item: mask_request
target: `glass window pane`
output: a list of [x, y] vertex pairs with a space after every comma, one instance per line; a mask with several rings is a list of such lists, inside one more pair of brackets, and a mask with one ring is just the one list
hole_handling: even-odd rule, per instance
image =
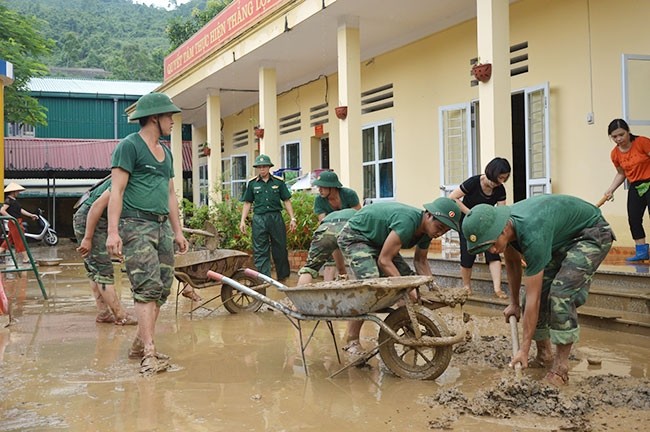
[[246, 159], [245, 155], [240, 157], [233, 157], [232, 162], [232, 180], [241, 180], [246, 179], [246, 172], [247, 168]]
[[392, 124], [386, 124], [384, 125], [380, 125], [378, 128], [379, 160], [389, 159], [392, 158]]
[[393, 162], [383, 163], [379, 164], [379, 172], [380, 194], [379, 198], [389, 198], [393, 197]]
[[299, 147], [298, 143], [287, 144], [287, 168], [300, 168], [300, 162]]
[[375, 128], [367, 128], [362, 131], [363, 159], [361, 160], [364, 162], [375, 161], [375, 147], [374, 134]]
[[375, 165], [368, 165], [363, 167], [363, 181], [364, 185], [363, 194], [363, 199], [370, 198], [377, 198], [376, 194], [375, 171]]

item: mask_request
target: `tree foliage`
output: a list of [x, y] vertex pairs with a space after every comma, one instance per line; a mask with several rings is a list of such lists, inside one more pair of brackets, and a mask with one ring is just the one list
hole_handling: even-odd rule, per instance
[[53, 45], [52, 41], [45, 38], [37, 29], [44, 24], [34, 17], [25, 17], [7, 8], [4, 4], [0, 2], [0, 58], [13, 64], [15, 81], [9, 86], [5, 88], [5, 119], [9, 122], [23, 122], [31, 125], [46, 124], [46, 115], [45, 108], [39, 105], [37, 100], [27, 95], [27, 83], [33, 77], [42, 76], [47, 73], [47, 67], [38, 60], [42, 57], [48, 55]]
[[192, 11], [190, 17], [182, 16], [178, 16], [171, 19], [167, 27], [167, 34], [172, 50], [177, 48], [199, 30], [226, 7], [233, 0], [207, 0], [204, 10], [196, 6]]

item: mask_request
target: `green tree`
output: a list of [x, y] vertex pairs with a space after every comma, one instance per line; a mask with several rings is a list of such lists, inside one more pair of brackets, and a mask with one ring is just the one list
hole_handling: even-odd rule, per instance
[[196, 7], [193, 9], [190, 17], [178, 16], [169, 20], [166, 30], [172, 51], [177, 48], [199, 30], [213, 18], [230, 4], [233, 0], [208, 0], [203, 10]]
[[44, 76], [48, 71], [47, 67], [40, 62], [40, 58], [49, 54], [54, 45], [53, 41], [45, 38], [37, 29], [43, 26], [42, 22], [33, 17], [27, 17], [7, 8], [4, 3], [0, 3], [0, 58], [13, 63], [15, 80], [13, 84], [5, 88], [5, 117], [7, 122], [25, 123], [31, 125], [43, 125], [47, 124], [45, 108], [39, 105], [37, 100], [28, 95], [27, 84], [32, 77]]

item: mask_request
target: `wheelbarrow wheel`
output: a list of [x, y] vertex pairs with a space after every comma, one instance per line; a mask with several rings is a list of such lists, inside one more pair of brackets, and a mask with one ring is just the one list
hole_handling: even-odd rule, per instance
[[[263, 304], [263, 302], [243, 293], [232, 287], [226, 284], [223, 284], [221, 290], [221, 298], [224, 306], [230, 313], [235, 314], [245, 312], [255, 312], [259, 310]], [[245, 274], [243, 270], [239, 270], [230, 278], [244, 285], [251, 288], [261, 285], [258, 280]], [[255, 290], [264, 296], [267, 293], [265, 288], [260, 289]]]
[[[452, 354], [452, 346], [429, 347], [425, 346], [409, 346], [401, 344], [382, 329], [379, 333], [378, 340], [379, 352], [382, 360], [391, 371], [402, 378], [413, 379], [426, 379], [431, 380], [436, 378], [444, 372], [450, 363]], [[420, 332], [422, 336], [435, 337], [447, 336], [451, 335], [445, 323], [432, 311], [425, 309], [420, 309], [416, 314]], [[413, 338], [415, 337], [413, 326], [405, 306], [401, 307], [387, 316], [384, 323], [399, 336]]]

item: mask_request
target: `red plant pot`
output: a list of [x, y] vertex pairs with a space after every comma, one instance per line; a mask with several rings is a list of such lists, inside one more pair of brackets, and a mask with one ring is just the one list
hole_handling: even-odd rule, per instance
[[263, 139], [264, 137], [264, 130], [265, 129], [256, 127], [254, 130], [255, 137], [259, 139]]
[[340, 106], [335, 108], [335, 113], [337, 118], [342, 120], [346, 119], [348, 111], [348, 107], [346, 106]]
[[484, 64], [475, 64], [472, 68], [472, 74], [478, 81], [483, 82], [487, 82], [491, 78], [492, 66], [489, 62]]

